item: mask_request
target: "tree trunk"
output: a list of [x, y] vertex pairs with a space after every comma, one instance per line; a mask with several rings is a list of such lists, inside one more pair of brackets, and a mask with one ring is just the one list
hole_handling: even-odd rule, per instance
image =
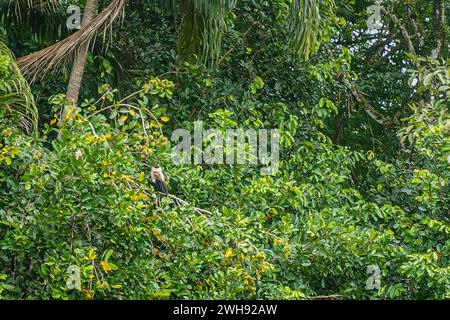
[[[67, 100], [75, 105], [77, 104], [82, 81], [88, 50], [88, 44], [80, 47], [75, 57], [69, 82], [67, 92]], [[98, 5], [98, 0], [87, 0], [82, 20], [82, 27], [90, 23], [93, 19], [96, 13]]]
[[444, 0], [434, 0], [433, 4], [434, 22], [434, 27], [436, 46], [431, 54], [432, 58], [437, 59], [439, 58], [445, 49], [446, 43], [446, 8]]

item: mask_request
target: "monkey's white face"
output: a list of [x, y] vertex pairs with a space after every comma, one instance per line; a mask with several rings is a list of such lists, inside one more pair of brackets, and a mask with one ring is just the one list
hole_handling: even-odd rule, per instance
[[163, 180], [164, 178], [164, 176], [163, 176], [161, 168], [152, 168], [152, 172], [151, 172], [153, 180], [154, 179]]

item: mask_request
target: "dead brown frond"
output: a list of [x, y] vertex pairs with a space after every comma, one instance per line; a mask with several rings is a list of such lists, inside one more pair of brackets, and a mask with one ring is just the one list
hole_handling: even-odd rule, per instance
[[94, 42], [97, 35], [102, 31], [105, 38], [107, 34], [107, 30], [111, 28], [113, 22], [123, 11], [124, 6], [127, 0], [113, 0], [101, 13], [88, 24], [73, 34], [49, 47], [29, 55], [19, 58], [17, 63], [23, 74], [28, 78], [31, 83], [41, 78], [51, 70], [72, 61], [79, 48], [84, 45], [91, 46]]

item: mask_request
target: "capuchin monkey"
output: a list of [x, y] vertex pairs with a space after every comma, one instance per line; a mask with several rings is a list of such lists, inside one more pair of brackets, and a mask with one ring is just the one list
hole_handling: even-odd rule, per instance
[[164, 175], [161, 168], [158, 166], [154, 166], [156, 167], [152, 167], [151, 172], [150, 183], [155, 189], [158, 193], [157, 196], [156, 205], [160, 207], [161, 203], [162, 194], [168, 195], [168, 190]]

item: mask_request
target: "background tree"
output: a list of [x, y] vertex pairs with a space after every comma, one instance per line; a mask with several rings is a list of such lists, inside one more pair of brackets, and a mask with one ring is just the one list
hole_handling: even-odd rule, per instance
[[[448, 33], [435, 27], [443, 22], [434, 1], [383, 1], [381, 29], [367, 31], [367, 8], [373, 1], [337, 1], [334, 7], [327, 1], [256, 0], [235, 2], [226, 14], [211, 1], [165, 2], [158, 6], [152, 1], [128, 1], [123, 19], [106, 34], [113, 40], [98, 36], [88, 52], [78, 104], [68, 114], [64, 126], [59, 126], [60, 110], [67, 105], [66, 94], [69, 76], [63, 72], [49, 73], [31, 85], [39, 110], [39, 140], [24, 133], [7, 107], [0, 109], [0, 295], [7, 299], [184, 299], [188, 298], [257, 299], [448, 299], [450, 293], [449, 190], [449, 112]], [[279, 128], [281, 148], [279, 171], [273, 176], [261, 176], [261, 165], [175, 165], [169, 155], [173, 144], [169, 138], [174, 129], [193, 130], [193, 122], [200, 119], [206, 128], [214, 128], [225, 134], [228, 128]], [[10, 49], [24, 58], [18, 60], [24, 71], [46, 65], [42, 71], [54, 69], [51, 52], [71, 63], [75, 51], [110, 25], [121, 2], [99, 1], [99, 13], [88, 26], [67, 37], [53, 34], [59, 41], [41, 33], [35, 38], [25, 31], [21, 35], [8, 22], [32, 30], [14, 19], [1, 21], [0, 28]], [[170, 194], [155, 208], [156, 193], [147, 182], [150, 167], [158, 163], [166, 170]], [[81, 270], [81, 291], [67, 288], [68, 269], [75, 265]], [[368, 286], [370, 266], [378, 266], [381, 279], [380, 288]], [[3, 59], [6, 73], [0, 73], [0, 84], [8, 82], [12, 70], [17, 70], [11, 58]], [[439, 43], [444, 43], [437, 59], [433, 58]], [[58, 17], [64, 21], [64, 11], [51, 11]], [[445, 13], [448, 17], [448, 3], [444, 0]], [[306, 24], [292, 23], [307, 19]]]

